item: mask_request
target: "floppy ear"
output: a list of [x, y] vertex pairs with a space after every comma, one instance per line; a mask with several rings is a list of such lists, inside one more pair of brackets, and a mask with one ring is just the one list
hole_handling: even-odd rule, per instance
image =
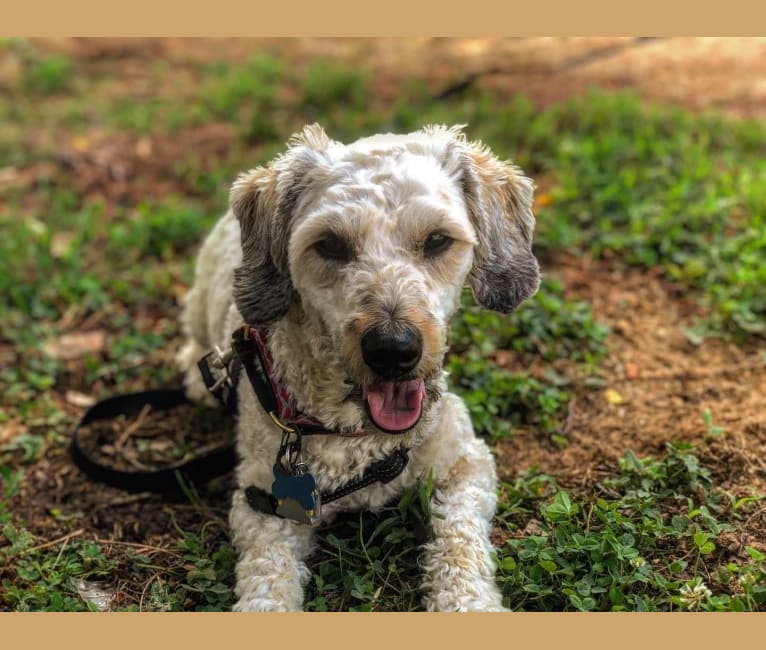
[[540, 282], [539, 265], [532, 252], [532, 237], [535, 221], [532, 211], [533, 183], [512, 163], [498, 160], [487, 147], [478, 142], [466, 142], [462, 134], [452, 129], [451, 133], [456, 136], [455, 144], [460, 153], [461, 177], [467, 207], [477, 235], [478, 243], [474, 252], [474, 261], [468, 280], [476, 300], [482, 307], [504, 313], [510, 312], [522, 302], [536, 293]]
[[234, 270], [233, 296], [238, 309], [249, 325], [265, 326], [281, 318], [287, 313], [294, 296], [294, 292], [288, 269], [287, 251], [294, 211], [303, 193], [310, 183], [313, 170], [318, 167], [323, 159], [322, 153], [332, 143], [318, 124], [307, 127], [291, 138], [287, 151], [267, 166], [254, 169], [239, 175], [230, 190], [230, 206], [240, 225], [243, 256], [241, 266]]
[[257, 326], [263, 326], [286, 315], [292, 296], [292, 284], [283, 270], [278, 269], [271, 251], [271, 232], [273, 224], [277, 217], [276, 172], [273, 165], [265, 168], [261, 167], [239, 175], [232, 187], [230, 194], [230, 206], [240, 224], [242, 249], [243, 253], [242, 264], [234, 270], [233, 296], [238, 309], [247, 324]]

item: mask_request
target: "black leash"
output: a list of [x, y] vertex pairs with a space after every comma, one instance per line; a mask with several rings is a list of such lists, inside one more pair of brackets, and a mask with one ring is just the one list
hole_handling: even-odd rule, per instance
[[90, 477], [105, 484], [131, 492], [143, 492], [172, 493], [181, 491], [179, 476], [186, 482], [200, 484], [230, 471], [236, 463], [235, 447], [233, 442], [213, 451], [192, 458], [187, 461], [155, 470], [141, 470], [131, 471], [115, 469], [98, 462], [83, 449], [80, 439], [80, 429], [93, 422], [112, 419], [122, 415], [130, 417], [138, 414], [147, 406], [157, 411], [169, 410], [184, 404], [190, 404], [182, 389], [160, 389], [115, 396], [99, 402], [87, 410], [73, 431], [70, 446], [70, 453], [76, 466]]

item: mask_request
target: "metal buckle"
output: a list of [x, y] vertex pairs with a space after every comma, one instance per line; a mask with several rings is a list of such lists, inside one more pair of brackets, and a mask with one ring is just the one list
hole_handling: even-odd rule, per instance
[[233, 357], [234, 352], [230, 349], [225, 352], [218, 346], [216, 345], [213, 350], [206, 354], [201, 360], [207, 364], [209, 370], [213, 368], [222, 371], [222, 375], [216, 380], [211, 370], [210, 375], [215, 381], [208, 385], [208, 390], [214, 394], [225, 385], [232, 388], [233, 384], [229, 372], [229, 363]]

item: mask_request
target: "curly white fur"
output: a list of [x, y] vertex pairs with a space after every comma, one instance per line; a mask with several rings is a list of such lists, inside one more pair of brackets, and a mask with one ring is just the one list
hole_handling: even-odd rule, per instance
[[[390, 483], [373, 485], [322, 507], [327, 521], [342, 510], [379, 508], [431, 471], [434, 478], [432, 540], [422, 548], [423, 592], [425, 608], [438, 611], [502, 610], [502, 597], [495, 583], [489, 532], [496, 503], [496, 467], [487, 445], [475, 436], [464, 403], [448, 391], [442, 366], [449, 320], [457, 307], [462, 286], [468, 280], [480, 304], [507, 312], [535, 291], [540, 277], [531, 249], [531, 183], [512, 165], [498, 161], [483, 145], [467, 142], [458, 128], [431, 127], [405, 136], [374, 136], [346, 146], [331, 140], [315, 124], [292, 139], [286, 152], [269, 165], [241, 175], [232, 188], [231, 209], [218, 223], [201, 248], [193, 287], [186, 298], [182, 321], [188, 342], [178, 356], [190, 397], [209, 401], [194, 364], [213, 345], [225, 347], [232, 331], [245, 321], [267, 327], [276, 373], [295, 396], [299, 407], [331, 429], [370, 432], [362, 437], [322, 435], [304, 439], [303, 458], [323, 491], [336, 489], [403, 443], [410, 448], [410, 461], [404, 472]], [[237, 553], [237, 611], [300, 611], [309, 574], [305, 561], [313, 550], [314, 528], [251, 510], [242, 491], [252, 484], [268, 491], [281, 435], [262, 409], [247, 381], [239, 384], [238, 450], [241, 460], [230, 518]], [[423, 354], [414, 372], [428, 387], [419, 422], [402, 435], [380, 432], [365, 412], [363, 401], [352, 397], [352, 386], [367, 386], [376, 379], [360, 353], [360, 338], [372, 325], [391, 321], [418, 328], [423, 340]], [[317, 255], [316, 242], [330, 231], [345, 239], [350, 257], [339, 264]], [[435, 230], [449, 237], [452, 245], [439, 256], [424, 256], [423, 241]]]

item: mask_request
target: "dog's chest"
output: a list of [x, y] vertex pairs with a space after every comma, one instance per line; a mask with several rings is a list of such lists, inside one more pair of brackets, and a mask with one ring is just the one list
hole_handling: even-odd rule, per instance
[[352, 479], [361, 475], [372, 464], [383, 459], [398, 446], [399, 442], [381, 440], [373, 438], [350, 438], [331, 434], [305, 437], [303, 447], [303, 459], [323, 491], [335, 490]]

